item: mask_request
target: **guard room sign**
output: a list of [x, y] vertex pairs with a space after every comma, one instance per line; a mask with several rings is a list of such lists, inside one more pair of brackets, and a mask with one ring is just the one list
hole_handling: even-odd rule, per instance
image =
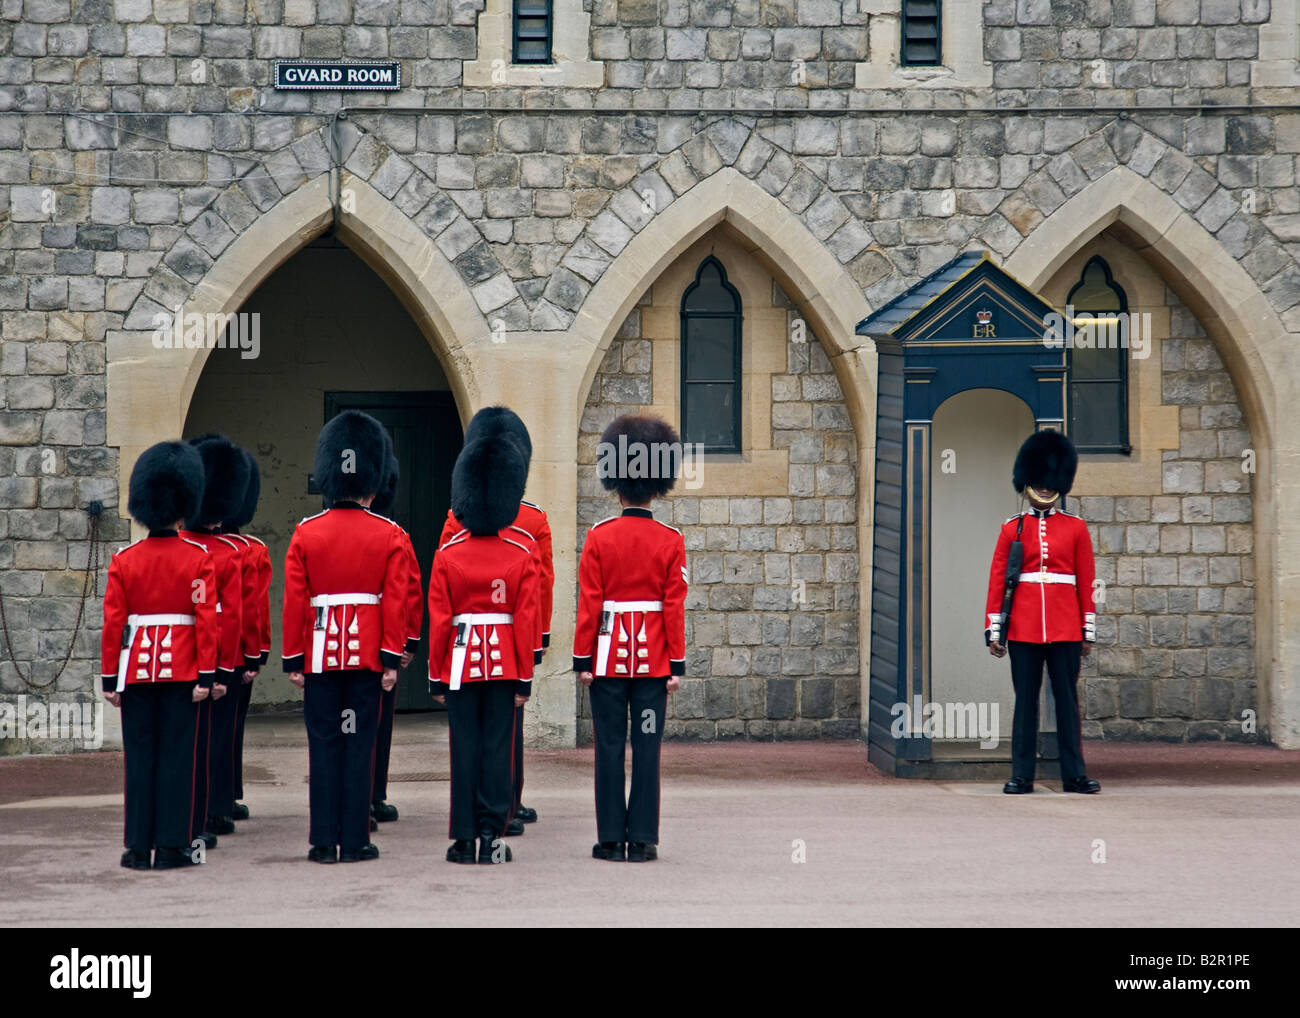
[[274, 66], [274, 89], [281, 90], [387, 91], [400, 90], [401, 64], [397, 61], [278, 60]]

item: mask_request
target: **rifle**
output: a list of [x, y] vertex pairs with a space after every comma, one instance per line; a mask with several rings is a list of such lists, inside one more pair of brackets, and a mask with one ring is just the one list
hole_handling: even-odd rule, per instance
[[1022, 513], [1018, 520], [1016, 537], [1009, 547], [1005, 571], [1003, 596], [999, 622], [1000, 641], [1005, 647], [1008, 622], [1015, 591], [1023, 565], [1024, 549], [1021, 539], [1024, 516]]

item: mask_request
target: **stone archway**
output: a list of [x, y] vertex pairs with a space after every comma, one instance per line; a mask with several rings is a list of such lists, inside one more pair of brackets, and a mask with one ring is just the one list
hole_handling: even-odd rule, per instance
[[1300, 463], [1300, 429], [1288, 425], [1283, 410], [1295, 406], [1300, 393], [1286, 356], [1290, 334], [1256, 282], [1210, 233], [1160, 189], [1123, 166], [1114, 168], [1072, 197], [1021, 243], [1007, 259], [1004, 267], [1034, 289], [1043, 286], [1069, 258], [1106, 228], [1116, 226], [1197, 315], [1221, 354], [1243, 403], [1251, 432], [1261, 449], [1255, 505], [1255, 545], [1258, 582], [1256, 672], [1261, 679], [1262, 706], [1273, 742], [1285, 748], [1300, 747], [1300, 638], [1297, 634], [1295, 605], [1300, 601], [1300, 523], [1291, 511], [1300, 504], [1300, 487], [1293, 468]]

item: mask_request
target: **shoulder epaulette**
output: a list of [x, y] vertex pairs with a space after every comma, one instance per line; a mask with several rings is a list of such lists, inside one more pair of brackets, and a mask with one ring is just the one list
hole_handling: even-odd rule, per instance
[[683, 533], [676, 528], [659, 520], [653, 521], [657, 523], [662, 526], [680, 535]]
[[615, 515], [602, 520], [592, 525], [590, 529], [593, 530], [602, 525], [616, 519], [620, 519], [622, 515]]
[[318, 518], [322, 517], [327, 514], [330, 510], [327, 509], [320, 512], [302, 519], [299, 524], [300, 525]]
[[208, 552], [207, 546], [199, 542], [186, 538], [182, 538], [180, 539], [198, 548], [206, 553]]
[[249, 540], [254, 542], [264, 547], [268, 547], [265, 542], [253, 535], [245, 535]]
[[469, 534], [467, 530], [463, 529], [456, 534], [452, 536], [449, 540], [439, 547], [439, 551], [449, 547], [454, 544], [460, 543], [468, 538]]
[[367, 507], [363, 507], [365, 512], [369, 515], [398, 527], [398, 525], [395, 520], [392, 519], [376, 512]]
[[222, 535], [213, 535], [216, 539], [225, 543], [234, 550], [238, 551], [240, 550], [239, 545], [226, 536]]
[[1072, 513], [1062, 509], [1058, 509], [1057, 511], [1059, 514], [1082, 520], [1082, 517], [1078, 514]]
[[503, 537], [502, 540], [509, 544], [513, 545], [531, 556], [532, 553], [530, 549], [516, 541], [510, 538]]
[[546, 511], [536, 504], [525, 500], [521, 500], [521, 505], [527, 506], [536, 510], [544, 516]]
[[532, 533], [521, 527], [515, 524], [512, 524], [505, 529], [515, 530], [526, 536], [530, 541], [535, 541], [536, 539]]
[[118, 548], [114, 555], [118, 555], [140, 544], [143, 539], [131, 542], [127, 545]]

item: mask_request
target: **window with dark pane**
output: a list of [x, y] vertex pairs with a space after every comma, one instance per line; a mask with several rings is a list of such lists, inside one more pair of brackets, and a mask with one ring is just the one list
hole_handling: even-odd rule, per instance
[[938, 0], [903, 0], [902, 7], [901, 27], [902, 31], [901, 64], [914, 66], [941, 65], [941, 6]]
[[[1079, 451], [1085, 453], [1130, 453], [1128, 421], [1128, 349], [1126, 345], [1128, 308], [1125, 291], [1113, 278], [1108, 264], [1098, 255], [1086, 263], [1079, 282], [1070, 290], [1066, 304], [1073, 316], [1076, 343], [1068, 350], [1068, 394], [1071, 437]], [[1077, 345], [1088, 329], [1094, 339], [1091, 347]]]
[[741, 449], [740, 419], [742, 306], [739, 294], [728, 282], [724, 265], [710, 255], [701, 264], [692, 283], [683, 294], [681, 313], [681, 385], [682, 441], [701, 445], [706, 453], [739, 453]]
[[513, 62], [517, 64], [552, 64], [553, 8], [552, 0], [514, 0], [513, 11]]

